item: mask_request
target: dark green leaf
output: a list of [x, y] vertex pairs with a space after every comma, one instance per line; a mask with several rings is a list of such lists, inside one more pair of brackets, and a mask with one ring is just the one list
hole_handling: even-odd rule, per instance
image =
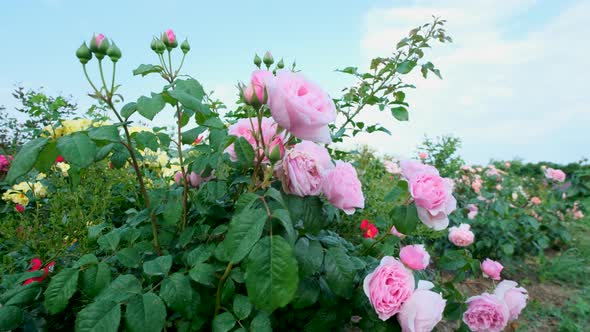
[[215, 267], [209, 264], [203, 263], [196, 263], [193, 267], [189, 272], [189, 276], [195, 281], [206, 286], [215, 287]]
[[351, 260], [350, 256], [346, 253], [344, 249], [337, 247], [330, 247], [327, 252], [324, 260], [325, 272], [325, 278], [331, 290], [336, 294], [345, 298], [349, 298], [352, 294], [354, 278], [356, 274], [356, 271], [354, 265]]
[[160, 298], [156, 294], [149, 292], [142, 295], [138, 295], [132, 298], [127, 306], [125, 314], [125, 324], [127, 329], [131, 332], [158, 332], [163, 330], [166, 318], [166, 307]]
[[407, 206], [404, 205], [398, 206], [391, 211], [390, 215], [393, 220], [395, 226], [398, 231], [405, 234], [409, 234], [414, 231], [417, 226], [419, 221], [417, 213], [416, 207], [414, 204]]
[[137, 294], [140, 294], [141, 290], [141, 284], [138, 279], [134, 276], [129, 274], [118, 276], [112, 283], [99, 294], [96, 300], [104, 300], [118, 302], [116, 303], [122, 302]]
[[126, 267], [131, 268], [135, 268], [139, 266], [141, 259], [140, 255], [139, 250], [133, 247], [127, 247], [129, 248], [124, 248], [117, 252], [116, 256], [120, 263]]
[[161, 276], [165, 275], [169, 272], [172, 265], [172, 256], [167, 255], [165, 256], [161, 256], [154, 259], [150, 261], [144, 262], [143, 267], [144, 273], [151, 276]]
[[141, 115], [150, 120], [151, 120], [165, 107], [165, 102], [161, 94], [152, 93], [151, 97], [142, 96], [138, 99], [137, 104], [137, 110]]
[[225, 332], [230, 331], [233, 327], [235, 325], [236, 321], [232, 314], [228, 312], [224, 312], [216, 316], [213, 321], [212, 328], [213, 332]]
[[17, 329], [22, 324], [24, 316], [24, 312], [19, 308], [15, 306], [2, 306], [0, 309], [0, 331], [9, 331]]
[[139, 67], [133, 70], [133, 75], [140, 75], [145, 76], [151, 73], [158, 73], [162, 71], [162, 67], [160, 66], [148, 64], [140, 64]]
[[233, 304], [233, 309], [234, 313], [239, 320], [243, 320], [247, 318], [250, 314], [252, 310], [252, 305], [247, 297], [239, 294], [234, 297]]
[[71, 135], [61, 137], [57, 142], [57, 149], [67, 162], [80, 168], [84, 168], [90, 166], [94, 161], [96, 153], [96, 145], [84, 132], [77, 132]]
[[23, 145], [19, 152], [11, 163], [10, 168], [6, 177], [6, 181], [11, 184], [15, 182], [18, 178], [26, 174], [31, 170], [35, 163], [39, 154], [48, 142], [48, 138], [38, 138], [33, 140], [32, 140]]
[[160, 296], [172, 310], [182, 312], [185, 308], [189, 307], [192, 300], [192, 295], [190, 281], [187, 277], [179, 273], [174, 273], [163, 280], [160, 290]]
[[252, 166], [254, 161], [255, 154], [251, 144], [243, 137], [238, 137], [234, 142], [234, 149], [239, 163], [243, 168], [247, 168]]
[[229, 229], [225, 241], [225, 250], [229, 253], [231, 253], [231, 261], [236, 263], [242, 260], [250, 251], [256, 242], [260, 239], [265, 223], [267, 219], [267, 215], [265, 211], [261, 209], [254, 209], [252, 210], [245, 210], [238, 214], [234, 215], [230, 223]]
[[91, 266], [81, 272], [80, 281], [80, 287], [83, 292], [89, 296], [93, 297], [100, 293], [104, 289], [110, 284], [111, 280], [111, 271], [109, 266], [106, 263], [102, 262], [94, 266]]
[[85, 307], [79, 312], [77, 313], [75, 327], [76, 332], [117, 332], [119, 327], [121, 316], [121, 309], [120, 304], [106, 300], [102, 300], [90, 304]]
[[135, 102], [131, 102], [129, 103], [128, 103], [121, 108], [120, 112], [123, 118], [128, 119], [132, 114], [136, 112], [137, 108], [137, 103]]
[[77, 287], [79, 272], [77, 269], [69, 268], [63, 270], [56, 275], [52, 277], [48, 287], [45, 292], [45, 297], [44, 304], [50, 314], [55, 314], [63, 311], [66, 307], [70, 298], [71, 298], [76, 291]]
[[250, 326], [251, 331], [262, 332], [272, 332], [272, 328], [270, 320], [267, 314], [260, 312], [253, 319]]
[[92, 140], [118, 142], [122, 141], [119, 135], [118, 127], [111, 125], [99, 126], [101, 127], [92, 128], [89, 130], [88, 135]]
[[397, 120], [402, 121], [408, 121], [409, 119], [409, 115], [407, 109], [401, 106], [400, 107], [396, 107], [391, 109], [392, 114]]
[[319, 241], [315, 240], [310, 240], [305, 237], [301, 237], [297, 242], [295, 246], [295, 254], [299, 264], [299, 271], [301, 276], [304, 277], [310, 276], [314, 274], [319, 273], [324, 259], [324, 255], [322, 247]]

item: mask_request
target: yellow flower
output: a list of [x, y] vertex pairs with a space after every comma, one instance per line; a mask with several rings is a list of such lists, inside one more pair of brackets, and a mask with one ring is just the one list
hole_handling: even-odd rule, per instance
[[29, 201], [29, 200], [28, 196], [21, 192], [20, 192], [13, 190], [9, 190], [3, 194], [2, 199], [6, 201], [11, 201], [16, 204], [20, 204], [20, 205], [24, 206], [28, 205]]
[[68, 176], [68, 172], [70, 168], [70, 165], [64, 162], [58, 162], [55, 166], [59, 169], [62, 175], [62, 176], [66, 177]]
[[33, 186], [33, 190], [36, 197], [42, 198], [47, 196], [47, 187], [45, 186], [40, 182], [36, 182]]
[[31, 191], [31, 185], [27, 182], [20, 182], [20, 183], [13, 185], [12, 189], [16, 191], [19, 191], [23, 193], [27, 193], [30, 189]]
[[134, 133], [140, 132], [144, 131], [153, 133], [153, 130], [150, 128], [138, 126], [128, 127], [129, 133], [130, 135]]
[[92, 121], [88, 119], [74, 119], [72, 120], [64, 120], [61, 122], [63, 129], [64, 135], [67, 135], [76, 132], [88, 129], [92, 124]]
[[41, 173], [38, 174], [36, 178], [37, 181], [41, 180], [46, 178], [46, 174], [41, 172]]

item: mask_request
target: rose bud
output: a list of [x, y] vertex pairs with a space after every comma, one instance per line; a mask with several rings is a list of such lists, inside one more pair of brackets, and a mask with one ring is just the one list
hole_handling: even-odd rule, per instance
[[277, 64], [277, 68], [279, 69], [283, 69], [284, 67], [284, 62], [282, 58], [281, 59]]
[[90, 50], [87, 46], [85, 42], [78, 48], [77, 52], [76, 50], [76, 55], [79, 60], [82, 64], [85, 64], [92, 59], [92, 54]]
[[121, 53], [120, 49], [118, 48], [114, 42], [109, 46], [109, 47], [107, 51], [107, 55], [110, 57], [111, 61], [116, 62], [120, 59], [122, 54]]
[[190, 50], [190, 46], [187, 39], [185, 39], [180, 46], [181, 49], [184, 54], [188, 53]]
[[262, 61], [262, 60], [256, 53], [253, 61], [255, 65], [259, 68], [260, 68]]
[[264, 55], [263, 57], [263, 61], [267, 68], [268, 68], [274, 63], [274, 59], [271, 54], [270, 51], [267, 51]]

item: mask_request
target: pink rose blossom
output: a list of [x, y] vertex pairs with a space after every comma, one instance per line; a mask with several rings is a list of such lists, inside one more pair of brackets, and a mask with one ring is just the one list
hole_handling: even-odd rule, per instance
[[406, 236], [405, 234], [401, 233], [397, 230], [395, 226], [392, 226], [391, 230], [390, 231], [391, 234], [400, 238], [401, 239], [405, 238]]
[[430, 332], [442, 319], [446, 302], [441, 295], [430, 290], [435, 286], [427, 281], [419, 280], [417, 288], [412, 295], [402, 306], [400, 311], [397, 316], [398, 321], [402, 329], [402, 332]]
[[535, 205], [537, 205], [541, 204], [541, 201], [539, 197], [534, 196], [534, 197], [531, 198], [531, 203]]
[[474, 242], [474, 233], [470, 229], [470, 225], [466, 224], [460, 224], [458, 228], [454, 226], [449, 229], [449, 233], [448, 237], [450, 242], [460, 247], [464, 247], [468, 246]]
[[428, 153], [426, 152], [421, 152], [418, 154], [420, 159], [423, 160], [427, 159], [428, 157]]
[[[188, 174], [187, 175], [188, 183], [191, 187], [196, 188], [198, 187], [205, 182], [206, 182], [210, 180], [215, 177], [212, 173], [209, 177], [203, 177], [195, 172], [194, 171]], [[178, 171], [179, 172], [175, 173], [174, 180], [176, 184], [181, 185], [182, 183], [182, 172]]]
[[528, 298], [527, 290], [521, 287], [517, 287], [517, 283], [513, 281], [509, 280], [504, 280], [498, 284], [494, 292], [494, 295], [499, 298], [504, 300], [509, 310], [509, 320], [513, 320], [517, 319], [522, 310], [526, 307], [526, 303]]
[[330, 169], [334, 168], [328, 152], [324, 147], [309, 141], [304, 141], [297, 144], [291, 149], [287, 150], [281, 162], [276, 165], [275, 169], [277, 176], [281, 181], [285, 192], [302, 197], [307, 196], [316, 196], [320, 194], [322, 189], [322, 182], [324, 177]]
[[477, 176], [472, 183], [471, 186], [475, 193], [479, 194], [481, 192], [482, 182], [481, 178], [478, 176]]
[[12, 156], [2, 155], [0, 155], [0, 171], [3, 172], [8, 172], [12, 160]]
[[488, 165], [488, 168], [485, 173], [488, 176], [499, 176], [500, 174], [498, 169], [493, 165]]
[[324, 143], [331, 143], [331, 138], [328, 124], [334, 122], [336, 118], [336, 108], [331, 98], [315, 84], [308, 81], [301, 75], [287, 70], [279, 70], [275, 78], [267, 81], [268, 103], [272, 116], [279, 125], [288, 130], [295, 136], [301, 139]]
[[265, 70], [255, 70], [251, 75], [251, 85], [257, 97], [259, 102], [265, 103], [265, 90], [266, 82], [270, 80], [274, 77], [271, 71]]
[[506, 168], [510, 168], [511, 167], [511, 163], [509, 162], [505, 162], [505, 166]]
[[501, 184], [497, 184], [496, 186], [496, 190], [501, 191], [502, 189], [502, 185]]
[[397, 163], [389, 160], [385, 160], [383, 163], [384, 166], [387, 172], [394, 175], [401, 174], [402, 170], [401, 169]]
[[24, 213], [25, 209], [26, 208], [22, 205], [17, 203], [15, 206], [15, 210], [19, 213]]
[[430, 261], [430, 256], [426, 250], [425, 251], [424, 245], [409, 245], [401, 248], [399, 256], [401, 261], [409, 268], [413, 270], [424, 270], [428, 265]]
[[174, 43], [176, 41], [176, 37], [174, 31], [171, 29], [167, 29], [165, 33], [166, 33], [167, 38], [170, 43]]
[[456, 200], [452, 194], [453, 188], [453, 182], [449, 179], [440, 177], [437, 170], [431, 166], [422, 164], [416, 161], [406, 160], [401, 162], [402, 173], [408, 182], [409, 186], [409, 190], [415, 202], [420, 220], [427, 226], [436, 230], [441, 230], [446, 228], [449, 222], [448, 215], [456, 209]]
[[[259, 135], [258, 118], [244, 118], [238, 120], [235, 124], [231, 125], [228, 130], [228, 134], [239, 137], [244, 137], [250, 144], [255, 151], [258, 151], [260, 157], [263, 157], [263, 162], [268, 162], [268, 160], [264, 154], [263, 146], [257, 146], [255, 135]], [[284, 140], [284, 134], [277, 135], [277, 125], [272, 118], [263, 117], [261, 122], [262, 134], [266, 148], [273, 144], [281, 144]], [[231, 161], [237, 161], [238, 159], [234, 148], [234, 144], [232, 144], [224, 151], [229, 153]]]
[[468, 211], [469, 211], [467, 216], [470, 220], [474, 219], [477, 215], [478, 213], [478, 209], [477, 205], [473, 204], [468, 204], [467, 207]]
[[545, 168], [544, 173], [546, 178], [551, 179], [558, 182], [564, 182], [566, 177], [566, 175], [562, 170], [550, 168]]
[[375, 311], [381, 320], [385, 321], [400, 311], [403, 303], [409, 299], [413, 292], [415, 282], [412, 272], [405, 267], [401, 262], [390, 256], [386, 256], [381, 259], [380, 265], [372, 272], [365, 277], [363, 284], [364, 291]]
[[484, 277], [488, 277], [494, 280], [499, 280], [501, 279], [500, 275], [502, 270], [503, 270], [503, 265], [496, 261], [495, 261], [488, 258], [482, 262], [480, 266], [483, 273]]
[[488, 293], [484, 293], [480, 295], [471, 297], [466, 301], [468, 305], [468, 309], [463, 315], [463, 320], [470, 330], [476, 332], [501, 332], [507, 325], [510, 314], [508, 307], [504, 300]]
[[100, 47], [101, 44], [105, 38], [104, 34], [101, 33], [99, 34], [95, 37], [95, 39], [97, 47]]
[[335, 168], [331, 169], [324, 178], [322, 182], [322, 191], [330, 203], [334, 206], [342, 210], [347, 214], [353, 214], [356, 208], [364, 209], [364, 197], [362, 191], [362, 186], [359, 180], [355, 169], [350, 163], [346, 163], [341, 161], [337, 161]]

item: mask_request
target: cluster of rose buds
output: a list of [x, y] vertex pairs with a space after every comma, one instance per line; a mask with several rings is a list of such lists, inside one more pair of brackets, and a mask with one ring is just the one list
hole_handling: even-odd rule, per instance
[[[165, 50], [170, 51], [178, 46], [178, 42], [175, 34], [172, 29], [168, 29], [164, 32], [163, 32], [159, 38], [154, 37], [150, 45], [150, 47], [155, 53], [159, 54], [163, 54]], [[190, 51], [190, 45], [186, 38], [180, 45], [181, 50], [185, 54]]]
[[84, 41], [75, 53], [81, 63], [84, 64], [88, 63], [92, 58], [93, 54], [100, 62], [106, 55], [112, 60], [110, 61], [116, 62], [120, 59], [122, 55], [121, 51], [112, 40], [110, 41], [101, 33], [92, 37], [89, 44], [89, 48]]

